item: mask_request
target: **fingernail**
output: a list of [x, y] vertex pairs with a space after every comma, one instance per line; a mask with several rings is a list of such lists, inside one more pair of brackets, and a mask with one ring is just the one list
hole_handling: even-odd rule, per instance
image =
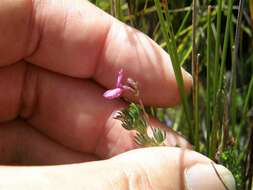
[[236, 190], [234, 178], [232, 174], [228, 169], [221, 165], [213, 164], [209, 163], [211, 164], [196, 164], [189, 168], [185, 169], [184, 175], [185, 179], [185, 189], [188, 190]]

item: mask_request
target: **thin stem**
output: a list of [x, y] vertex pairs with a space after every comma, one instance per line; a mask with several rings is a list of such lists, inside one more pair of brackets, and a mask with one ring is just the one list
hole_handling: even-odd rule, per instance
[[193, 102], [193, 107], [196, 107], [194, 106], [195, 104], [194, 100], [195, 98], [195, 89], [194, 91], [196, 84], [196, 80], [195, 82], [196, 78], [195, 76], [196, 68], [196, 57], [197, 59], [196, 50], [196, 0], [193, 0], [193, 4], [192, 17], [192, 57], [191, 70], [193, 78], [193, 93], [192, 91], [193, 95], [192, 94]]
[[154, 134], [154, 130], [150, 123], [150, 120], [148, 115], [146, 111], [143, 103], [141, 99], [138, 97], [138, 101], [141, 109], [143, 113], [143, 115], [145, 119], [146, 120], [148, 125], [151, 129]]
[[210, 136], [210, 149], [208, 155], [211, 159], [214, 159], [215, 157], [216, 151], [217, 151], [220, 134], [221, 133], [218, 133], [221, 129], [223, 121], [223, 118], [222, 120], [224, 113], [223, 114], [224, 100], [224, 91], [223, 89], [219, 89], [217, 93], [217, 97], [216, 99], [217, 101], [215, 105], [214, 106], [213, 111], [212, 128]]
[[236, 80], [237, 68], [239, 57], [238, 59], [239, 42], [240, 36], [241, 22], [242, 18], [243, 2], [242, 0], [239, 1], [239, 6], [237, 20], [236, 28], [235, 41], [234, 52], [233, 56], [232, 69], [232, 77], [231, 77], [229, 93], [230, 97], [231, 110], [232, 124], [232, 130], [234, 136], [235, 134], [235, 128], [236, 110], [236, 100], [235, 102], [236, 94]]
[[227, 54], [227, 50], [229, 35], [229, 31], [231, 24], [231, 20], [232, 10], [233, 0], [229, 0], [229, 5], [228, 5], [229, 7], [227, 15], [227, 19], [226, 23], [225, 34], [223, 46], [222, 52], [221, 67], [220, 65], [219, 78], [218, 89], [220, 89], [222, 85], [224, 72], [225, 65]]
[[199, 60], [200, 54], [198, 54], [197, 57], [197, 61], [195, 71], [195, 90], [194, 88], [195, 92], [194, 103], [196, 103], [192, 106], [194, 106], [194, 116], [195, 132], [194, 136], [195, 144], [194, 142], [195, 148], [196, 149], [194, 150], [199, 151], [200, 140], [199, 137], [199, 76], [198, 78], [199, 70]]
[[219, 53], [220, 46], [220, 42], [221, 36], [220, 37], [221, 31], [221, 22], [222, 6], [222, 0], [218, 0], [218, 7], [217, 16], [216, 33], [216, 37], [215, 50], [214, 67], [214, 71], [213, 84], [214, 90], [213, 88], [214, 97], [214, 101], [212, 102], [215, 102], [215, 98], [217, 89], [216, 88], [217, 84], [218, 72]]
[[228, 122], [229, 124], [229, 117], [228, 119], [229, 114], [227, 113], [229, 113], [228, 108], [228, 99], [227, 90], [228, 82], [227, 80], [224, 86], [224, 103], [223, 120], [222, 125], [223, 131], [222, 136], [222, 140], [221, 144], [220, 149], [219, 151], [221, 152], [226, 148], [226, 144], [228, 139], [228, 133], [229, 127]]
[[[179, 89], [179, 91], [183, 106], [185, 113], [188, 126], [189, 127], [191, 127], [191, 123], [189, 107], [186, 96], [183, 79], [182, 72], [178, 59], [178, 56], [176, 50], [171, 45], [171, 40], [168, 35], [169, 31], [168, 32], [169, 28], [167, 26], [166, 28], [165, 20], [163, 16], [162, 11], [161, 5], [159, 0], [154, 0], [155, 2], [155, 6], [156, 6], [159, 19], [161, 25], [161, 29], [166, 42], [167, 49], [171, 57], [173, 67], [176, 79]], [[174, 40], [176, 39], [171, 39]]]
[[248, 182], [246, 183], [247, 185], [246, 190], [250, 190], [253, 188], [251, 188], [253, 184], [253, 163], [252, 165], [253, 159], [253, 126], [251, 123], [251, 132], [249, 136], [249, 139], [246, 151], [247, 151], [246, 156], [247, 154], [246, 159], [246, 175], [248, 179], [247, 178]]
[[198, 130], [197, 115], [198, 107], [197, 98], [198, 94], [197, 93], [198, 84], [197, 77], [198, 77], [197, 70], [197, 62], [196, 37], [196, 23], [197, 7], [196, 0], [193, 0], [192, 7], [193, 5], [192, 16], [192, 66], [192, 70], [191, 68], [193, 79], [193, 85], [192, 98], [194, 117], [193, 123], [194, 127], [194, 142], [196, 151], [198, 151], [199, 147], [198, 136]]
[[172, 130], [173, 128], [176, 132], [179, 128], [179, 126], [181, 119], [182, 121], [182, 117], [183, 113], [182, 115], [183, 111], [181, 107], [177, 112], [175, 122], [173, 123]]
[[242, 117], [239, 129], [238, 136], [240, 136], [240, 133], [241, 129], [245, 122], [247, 114], [248, 106], [250, 97], [252, 96], [253, 90], [253, 77], [252, 75], [251, 79], [248, 89], [244, 103], [242, 111]]
[[116, 4], [115, 6], [116, 2], [115, 1], [117, 0], [111, 0], [111, 4], [110, 2], [111, 8], [111, 15], [115, 17], [116, 15]]
[[211, 67], [210, 63], [211, 59], [210, 57], [211, 53], [211, 6], [208, 6], [208, 18], [207, 39], [207, 82], [206, 87], [207, 85], [207, 89], [206, 98], [207, 96], [206, 106], [207, 110], [206, 111], [206, 119], [207, 137], [207, 152], [209, 152], [210, 136], [210, 129], [211, 111], [211, 87], [210, 89], [211, 85]]
[[117, 17], [120, 21], [121, 19], [121, 0], [116, 0], [116, 19]]
[[186, 22], [188, 19], [190, 15], [191, 11], [191, 9], [189, 9], [184, 17], [182, 22], [175, 36], [177, 36], [182, 30], [185, 26]]

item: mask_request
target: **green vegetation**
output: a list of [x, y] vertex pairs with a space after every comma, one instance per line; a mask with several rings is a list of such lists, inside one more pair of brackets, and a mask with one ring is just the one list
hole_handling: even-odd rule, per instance
[[[165, 118], [168, 117], [172, 120], [174, 130], [181, 131], [194, 146], [195, 150], [199, 151], [219, 163], [224, 165], [231, 170], [235, 177], [238, 189], [252, 190], [253, 158], [253, 55], [253, 1], [249, 0], [242, 1], [228, 0], [175, 0], [171, 1], [163, 0], [112, 0], [108, 1], [104, 0], [93, 0], [94, 4], [113, 15], [122, 21], [134, 27], [147, 34], [159, 44], [170, 54], [182, 101], [182, 105], [175, 108], [169, 108], [165, 109], [157, 108], [150, 108], [152, 114], [157, 117], [160, 121], [165, 122]], [[180, 65], [193, 74], [193, 88], [191, 96], [187, 97], [184, 90]]]

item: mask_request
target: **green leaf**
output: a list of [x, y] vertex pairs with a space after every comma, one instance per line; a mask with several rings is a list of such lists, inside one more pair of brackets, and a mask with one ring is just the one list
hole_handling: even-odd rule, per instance
[[166, 138], [166, 132], [161, 130], [162, 129], [156, 128], [154, 128], [153, 133], [153, 134], [156, 144], [161, 145], [164, 141]]

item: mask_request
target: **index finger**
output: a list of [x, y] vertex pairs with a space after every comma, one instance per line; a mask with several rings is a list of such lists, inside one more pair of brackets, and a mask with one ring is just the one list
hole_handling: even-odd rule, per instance
[[[79, 0], [68, 1], [60, 0], [56, 1], [50, 0], [36, 0], [32, 1], [20, 0], [9, 1], [3, 0], [0, 7], [0, 18], [6, 19], [0, 25], [0, 35], [6, 37], [0, 39], [0, 66], [12, 63], [21, 59], [25, 59], [34, 64], [53, 71], [73, 77], [86, 78], [92, 78], [106, 88], [112, 88], [115, 83], [117, 72], [123, 67], [125, 76], [130, 77], [137, 81], [140, 85], [141, 97], [145, 104], [161, 106], [173, 105], [179, 102], [179, 94], [170, 58], [167, 53], [148, 37], [142, 33], [122, 23], [96, 7], [87, 1]], [[187, 92], [191, 85], [191, 79], [190, 75], [183, 71], [183, 76]], [[19, 32], [15, 32], [17, 29], [19, 25]], [[5, 53], [8, 48], [8, 54]]]

